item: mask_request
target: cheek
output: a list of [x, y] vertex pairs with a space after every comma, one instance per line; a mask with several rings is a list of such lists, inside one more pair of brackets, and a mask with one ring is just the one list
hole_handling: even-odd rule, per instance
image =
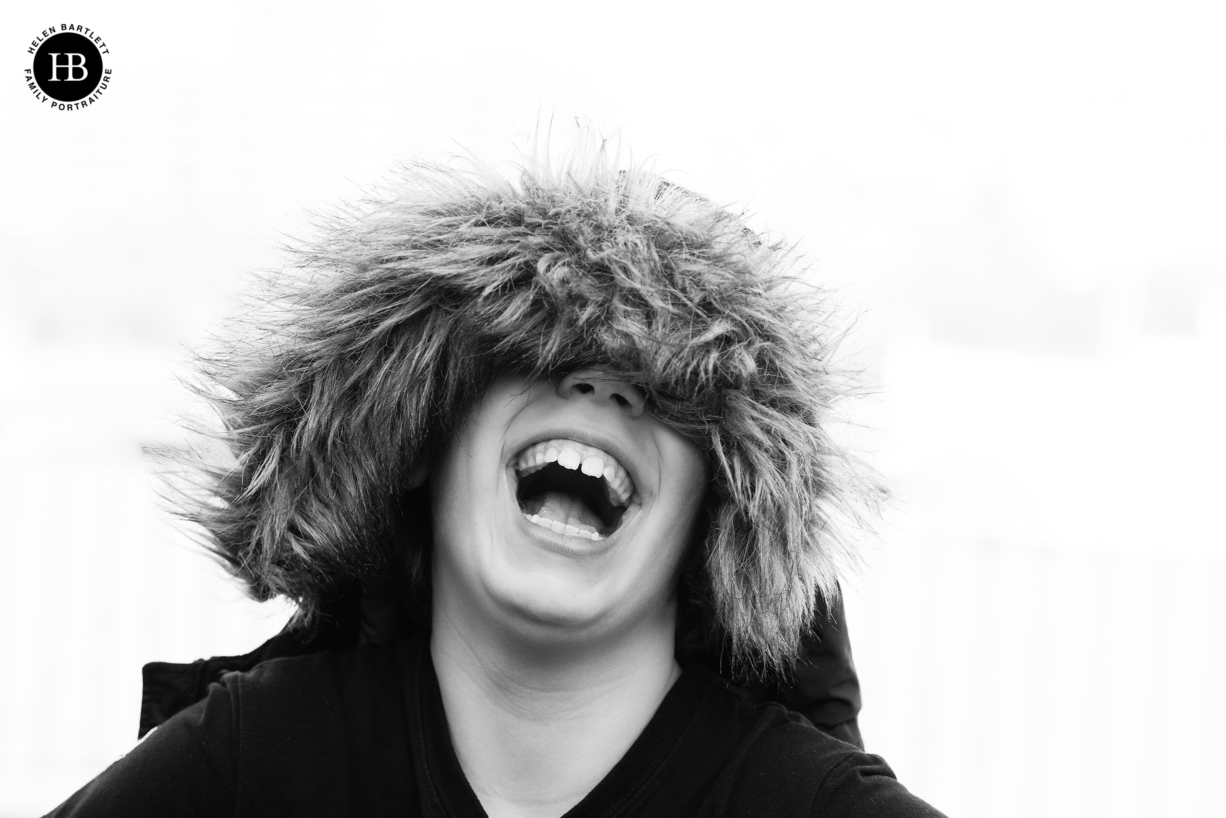
[[456, 562], [465, 560], [461, 552], [473, 542], [481, 517], [473, 513], [477, 497], [488, 494], [490, 487], [482, 485], [482, 473], [477, 467], [478, 461], [474, 454], [479, 444], [475, 435], [462, 433], [449, 443], [431, 464], [429, 482], [435, 551], [437, 560]]
[[709, 481], [709, 473], [705, 455], [697, 445], [668, 427], [659, 444], [660, 450], [667, 467], [666, 475], [670, 491], [674, 497], [673, 503], [691, 519], [696, 516], [704, 498]]
[[458, 556], [455, 552], [456, 544], [466, 541], [463, 532], [458, 530], [464, 518], [461, 507], [463, 493], [461, 475], [454, 459], [449, 452], [433, 464], [429, 480], [434, 556], [435, 566], [455, 562]]
[[674, 574], [679, 568], [700, 514], [709, 479], [705, 458], [699, 447], [670, 429], [659, 445], [664, 462], [668, 464], [661, 493], [661, 510], [667, 530], [665, 534], [665, 547], [661, 549], [660, 558]]

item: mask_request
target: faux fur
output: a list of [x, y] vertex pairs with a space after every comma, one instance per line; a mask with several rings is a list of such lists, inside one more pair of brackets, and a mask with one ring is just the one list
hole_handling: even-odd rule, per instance
[[697, 442], [707, 454], [712, 474], [701, 540], [691, 550], [681, 589], [689, 638], [726, 639], [736, 659], [767, 669], [785, 669], [822, 596], [836, 595], [838, 567], [855, 560], [850, 531], [877, 490], [874, 479], [828, 435], [828, 416], [842, 390], [830, 358], [838, 332], [818, 290], [795, 281], [790, 253], [751, 234], [740, 217], [647, 172], [615, 169], [603, 154], [582, 167], [530, 168], [515, 182], [484, 172], [423, 165], [409, 167], [381, 194], [328, 223], [322, 239], [298, 252], [293, 269], [273, 281], [273, 314], [207, 368], [233, 462], [205, 469], [206, 498], [187, 513], [207, 530], [212, 547], [259, 598], [290, 596], [307, 622], [327, 596], [400, 562], [404, 527], [429, 523], [406, 518], [405, 487], [412, 468], [467, 413], [497, 371], [509, 368], [549, 376], [597, 363], [642, 385], [657, 415]]

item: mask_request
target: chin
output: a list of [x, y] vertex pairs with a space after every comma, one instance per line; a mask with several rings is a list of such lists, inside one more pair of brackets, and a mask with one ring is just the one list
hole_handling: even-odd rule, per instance
[[508, 621], [514, 620], [525, 624], [532, 628], [545, 628], [551, 630], [561, 630], [576, 634], [590, 630], [607, 618], [607, 612], [601, 610], [600, 606], [591, 604], [578, 604], [573, 593], [563, 589], [547, 587], [555, 583], [535, 582], [528, 588], [517, 589], [498, 600], [498, 606], [509, 614]]
[[610, 576], [606, 573], [613, 566], [592, 564], [605, 561], [579, 558], [552, 548], [545, 548], [518, 532], [512, 532], [512, 539], [521, 541], [491, 560], [493, 569], [486, 572], [485, 589], [505, 623], [522, 622], [532, 628], [566, 629], [578, 632], [588, 630], [609, 619], [615, 608], [606, 599]]

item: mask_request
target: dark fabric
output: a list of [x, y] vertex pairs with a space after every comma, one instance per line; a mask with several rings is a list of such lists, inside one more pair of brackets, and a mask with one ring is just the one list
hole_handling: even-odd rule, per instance
[[[484, 815], [461, 770], [452, 747], [427, 645], [415, 641], [266, 661], [250, 672], [228, 674], [210, 687], [207, 698], [179, 713], [52, 813], [57, 818], [95, 816], [399, 815], [461, 818]], [[883, 760], [823, 734], [778, 705], [762, 705], [712, 673], [694, 665], [686, 669], [638, 740], [602, 782], [567, 816], [808, 816], [940, 816], [898, 783]]]
[[696, 658], [700, 663], [742, 687], [759, 702], [777, 702], [789, 710], [799, 713], [824, 732], [864, 750], [857, 719], [861, 706], [860, 687], [853, 660], [841, 595], [829, 609], [823, 606], [818, 610], [813, 630], [803, 639], [801, 655], [789, 676], [764, 682], [755, 678], [736, 678], [723, 659], [729, 652], [712, 652]]
[[286, 629], [248, 654], [207, 658], [190, 663], [151, 662], [142, 667], [142, 692], [138, 738], [142, 738], [150, 731], [184, 709], [204, 699], [210, 686], [220, 680], [226, 673], [250, 671], [263, 662], [276, 658], [300, 656], [323, 651], [340, 650], [363, 643], [360, 600], [354, 597], [335, 601], [331, 604], [328, 615], [309, 630]]

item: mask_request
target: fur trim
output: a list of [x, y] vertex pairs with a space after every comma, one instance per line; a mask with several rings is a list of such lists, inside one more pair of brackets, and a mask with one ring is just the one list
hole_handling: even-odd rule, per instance
[[327, 225], [323, 240], [297, 252], [294, 270], [272, 282], [274, 314], [256, 323], [258, 335], [211, 362], [208, 372], [234, 463], [205, 471], [207, 498], [186, 513], [207, 530], [211, 546], [260, 599], [282, 594], [296, 600], [303, 620], [317, 612], [322, 600], [395, 564], [406, 526], [429, 524], [406, 518], [405, 487], [411, 468], [464, 417], [498, 370], [506, 367], [549, 376], [596, 362], [642, 385], [656, 413], [704, 448], [713, 473], [702, 530], [683, 573], [683, 618], [693, 637], [728, 640], [734, 658], [767, 669], [785, 669], [820, 600], [837, 594], [837, 568], [856, 557], [848, 536], [877, 491], [875, 480], [832, 441], [825, 426], [842, 389], [830, 362], [836, 335], [821, 293], [794, 280], [790, 254], [750, 233], [738, 216], [644, 171], [614, 171], [602, 153], [588, 168], [528, 169], [517, 184], [487, 174], [419, 164], [403, 171], [386, 193]]

